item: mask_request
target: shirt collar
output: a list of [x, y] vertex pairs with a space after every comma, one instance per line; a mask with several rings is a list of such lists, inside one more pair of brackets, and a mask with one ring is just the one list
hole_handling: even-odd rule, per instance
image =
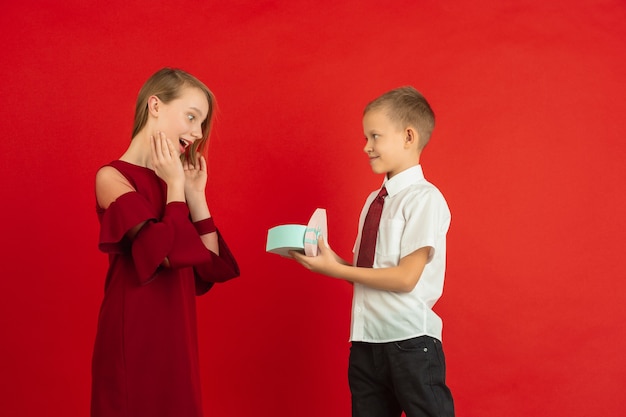
[[389, 180], [386, 176], [383, 182], [383, 186], [387, 189], [387, 192], [390, 197], [398, 193], [407, 187], [425, 179], [423, 173], [421, 165], [418, 164], [403, 171], [397, 174]]

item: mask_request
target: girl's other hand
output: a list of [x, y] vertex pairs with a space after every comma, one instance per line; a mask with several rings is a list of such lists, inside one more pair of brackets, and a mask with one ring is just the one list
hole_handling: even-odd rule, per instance
[[200, 194], [204, 196], [206, 186], [208, 178], [207, 165], [205, 158], [201, 155], [197, 155], [194, 164], [191, 164], [187, 159], [183, 164], [183, 168], [185, 176], [185, 194], [187, 197], [192, 194]]

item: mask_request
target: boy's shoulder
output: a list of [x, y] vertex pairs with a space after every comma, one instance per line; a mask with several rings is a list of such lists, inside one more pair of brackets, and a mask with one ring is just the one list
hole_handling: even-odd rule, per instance
[[397, 194], [407, 198], [426, 198], [430, 197], [437, 198], [444, 198], [442, 193], [437, 186], [425, 179], [422, 179], [405, 187], [397, 193]]
[[439, 212], [443, 214], [449, 213], [449, 209], [447, 201], [441, 191], [433, 184], [425, 180], [409, 186], [402, 190], [398, 194], [398, 204], [406, 215], [414, 215], [423, 212]]

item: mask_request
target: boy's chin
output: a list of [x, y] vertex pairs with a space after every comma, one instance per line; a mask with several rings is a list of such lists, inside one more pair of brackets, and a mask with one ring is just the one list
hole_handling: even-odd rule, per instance
[[378, 174], [387, 174], [387, 171], [378, 167], [374, 166], [371, 167], [373, 173]]

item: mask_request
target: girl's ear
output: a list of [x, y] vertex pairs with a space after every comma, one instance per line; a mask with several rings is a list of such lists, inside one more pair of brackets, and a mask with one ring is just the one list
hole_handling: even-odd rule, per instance
[[150, 114], [156, 117], [158, 114], [161, 103], [158, 97], [154, 95], [153, 95], [148, 98], [148, 110]]

